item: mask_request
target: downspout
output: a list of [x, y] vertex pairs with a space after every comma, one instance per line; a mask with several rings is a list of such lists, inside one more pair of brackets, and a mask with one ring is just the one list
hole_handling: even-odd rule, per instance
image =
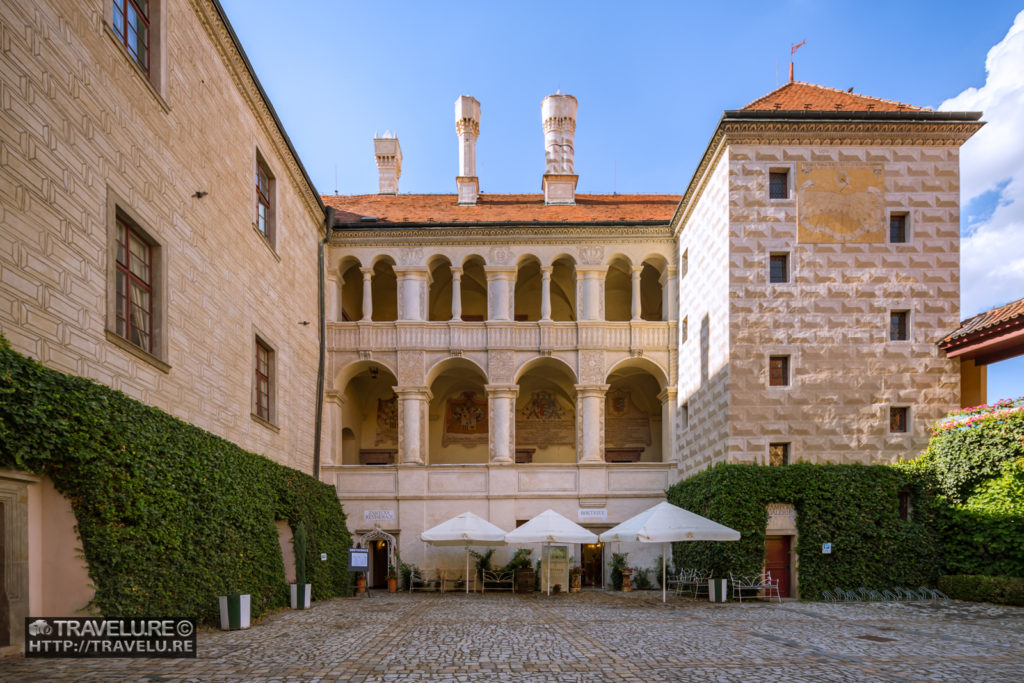
[[319, 327], [319, 354], [317, 380], [313, 476], [319, 480], [320, 472], [324, 390], [325, 358], [326, 327], [325, 312], [325, 270], [324, 266], [325, 254], [325, 246], [330, 239], [335, 210], [331, 207], [325, 207], [325, 236], [319, 245], [318, 254], [318, 305]]

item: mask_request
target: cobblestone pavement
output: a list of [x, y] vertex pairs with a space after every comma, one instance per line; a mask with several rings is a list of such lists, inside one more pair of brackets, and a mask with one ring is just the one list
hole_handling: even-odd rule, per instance
[[285, 611], [266, 617], [247, 632], [200, 631], [197, 659], [28, 659], [13, 657], [0, 660], [0, 678], [7, 680], [103, 680], [118, 679], [175, 681], [246, 680], [276, 681], [299, 680], [387, 681], [400, 680], [483, 681], [1011, 681], [1024, 680], [1024, 609], [958, 602], [828, 604], [807, 602], [714, 604], [672, 597], [662, 606], [659, 593], [610, 594], [589, 592], [575, 595], [451, 594], [378, 594], [319, 603], [307, 611]]

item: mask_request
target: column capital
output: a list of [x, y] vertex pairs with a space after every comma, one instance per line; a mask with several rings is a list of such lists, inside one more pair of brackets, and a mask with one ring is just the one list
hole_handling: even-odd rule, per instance
[[425, 400], [428, 401], [432, 399], [432, 393], [427, 386], [408, 386], [398, 386], [394, 387], [394, 393], [401, 398]]
[[604, 395], [610, 387], [610, 384], [578, 384], [573, 386], [581, 397], [591, 397]]
[[600, 277], [603, 278], [607, 272], [608, 268], [606, 265], [578, 265], [575, 267], [577, 279], [591, 279]]
[[539, 267], [543, 277], [550, 278], [553, 271], [553, 266], [549, 265], [543, 265]]
[[366, 278], [372, 277], [374, 270], [372, 267], [360, 267], [359, 269], [365, 279]]
[[670, 387], [665, 387], [656, 397], [662, 404], [676, 397], [678, 393], [677, 387], [672, 386]]
[[640, 277], [643, 268], [643, 264], [638, 265], [631, 265], [631, 273], [634, 279]]
[[489, 396], [500, 397], [513, 397], [517, 395], [519, 390], [519, 384], [488, 384], [483, 387]]
[[429, 275], [429, 268], [426, 266], [394, 266], [393, 269], [397, 279], [418, 279], [425, 280]]
[[485, 265], [483, 268], [488, 280], [499, 279], [513, 279], [516, 275], [518, 269], [516, 266], [496, 265]]
[[452, 274], [453, 278], [461, 278], [464, 269], [460, 266], [450, 266], [450, 270]]

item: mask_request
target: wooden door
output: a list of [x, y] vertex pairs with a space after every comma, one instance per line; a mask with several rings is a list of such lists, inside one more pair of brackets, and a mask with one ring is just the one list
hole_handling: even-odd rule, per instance
[[387, 584], [388, 556], [388, 546], [386, 542], [382, 540], [372, 541], [371, 552], [369, 587], [374, 588], [385, 588]]
[[765, 540], [765, 569], [771, 573], [772, 580], [778, 579], [779, 590], [781, 597], [791, 597], [790, 586], [791, 569], [790, 558], [791, 536], [767, 536]]
[[581, 585], [585, 587], [603, 587], [603, 544], [582, 544], [582, 555], [581, 565], [584, 571], [581, 580]]

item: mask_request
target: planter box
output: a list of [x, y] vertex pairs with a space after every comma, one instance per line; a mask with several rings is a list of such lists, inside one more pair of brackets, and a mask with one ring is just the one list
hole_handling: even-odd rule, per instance
[[311, 603], [311, 588], [312, 584], [308, 583], [304, 584], [290, 583], [290, 604], [292, 609], [306, 609], [310, 607]]
[[531, 593], [534, 591], [535, 579], [535, 573], [533, 569], [520, 569], [516, 570], [516, 583], [515, 592], [524, 593]]
[[251, 596], [247, 594], [230, 594], [219, 597], [220, 620], [222, 630], [233, 630], [248, 629], [250, 625]]
[[708, 579], [708, 593], [710, 602], [725, 602], [728, 597], [728, 579]]

